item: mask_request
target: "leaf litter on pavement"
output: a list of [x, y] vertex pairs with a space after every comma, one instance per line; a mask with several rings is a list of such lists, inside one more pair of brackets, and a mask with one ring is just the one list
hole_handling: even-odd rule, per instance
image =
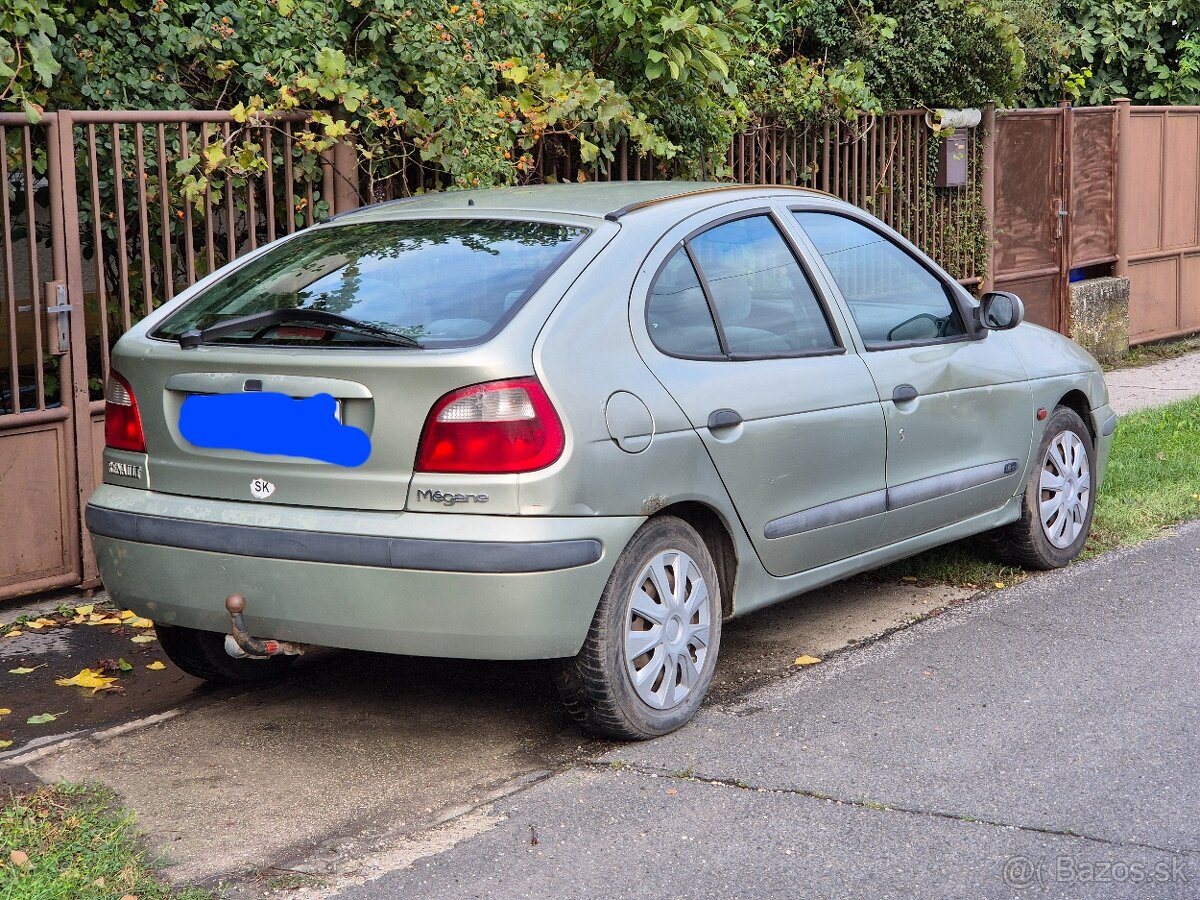
[[[26, 662], [22, 649], [15, 651], [9, 668], [0, 677], [0, 703], [7, 698], [10, 706], [18, 708], [18, 715], [6, 720], [4, 716], [12, 716], [12, 709], [0, 706], [0, 752], [13, 747], [19, 736], [3, 722], [22, 722], [29, 726], [41, 726], [55, 722], [70, 711], [42, 712], [61, 688], [79, 688], [78, 697], [87, 698], [125, 693], [122, 676], [135, 672], [135, 665], [115, 653], [79, 670], [57, 671], [51, 655], [48, 662]], [[130, 641], [151, 650], [147, 645], [156, 641], [153, 621], [130, 610], [115, 609], [108, 604], [86, 603], [77, 605], [61, 604], [56, 610], [22, 616], [9, 624], [0, 622], [0, 641], [21, 638], [37, 641], [35, 636], [83, 625], [106, 629], [110, 635], [99, 638], [102, 643], [111, 645], [113, 639]], [[147, 670], [158, 673], [168, 668], [164, 661], [151, 659], [142, 661]], [[152, 689], [157, 682], [147, 682], [139, 693]], [[55, 651], [26, 650], [36, 655]], [[4, 677], [13, 678], [5, 692]], [[84, 713], [86, 718], [94, 718], [97, 713]], [[39, 697], [47, 701], [44, 706], [38, 701]], [[33, 646], [25, 643], [20, 645], [24, 649]], [[75, 720], [76, 712], [70, 712], [71, 719]]]

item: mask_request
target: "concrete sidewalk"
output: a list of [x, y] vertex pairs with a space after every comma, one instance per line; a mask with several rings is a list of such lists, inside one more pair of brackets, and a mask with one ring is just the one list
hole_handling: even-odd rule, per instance
[[1110, 392], [1111, 404], [1118, 415], [1126, 415], [1137, 410], [1170, 403], [1200, 394], [1200, 350], [1174, 359], [1142, 367], [1121, 369], [1106, 373], [1106, 381]]
[[755, 691], [737, 705], [706, 709], [693, 724], [664, 739], [622, 747], [482, 811], [470, 828], [479, 834], [346, 893], [343, 897], [918, 897], [1112, 896], [1196, 897], [1200, 892], [1200, 707], [1194, 700], [1200, 665], [1193, 643], [1200, 628], [1200, 524], [1191, 524], [1172, 536], [1032, 580]]

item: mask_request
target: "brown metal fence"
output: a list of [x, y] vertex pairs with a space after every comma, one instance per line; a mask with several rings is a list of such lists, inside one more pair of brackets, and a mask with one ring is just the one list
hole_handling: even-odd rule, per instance
[[[974, 285], [983, 281], [984, 247], [963, 237], [984, 232], [983, 183], [985, 142], [978, 128], [968, 136], [968, 185], [960, 188], [935, 188], [937, 139], [926, 125], [923, 109], [797, 128], [761, 124], [734, 137], [721, 170], [710, 162], [701, 165], [706, 173], [742, 183], [804, 186], [823, 190], [871, 211], [920, 246], [965, 284]], [[619, 143], [610, 162], [581, 165], [575, 143], [547, 138], [533, 150], [533, 167], [523, 176], [525, 182], [632, 181], [668, 179], [681, 175], [675, 162], [637, 154], [625, 141]], [[362, 169], [355, 194], [375, 200], [386, 200], [449, 186], [447, 175], [423, 162], [415, 152], [399, 152], [389, 165]]]
[[271, 163], [260, 175], [209, 182], [199, 209], [183, 199], [178, 186], [201, 148], [211, 141], [229, 141], [234, 119], [223, 112], [61, 112], [30, 124], [20, 115], [0, 115], [0, 184], [7, 190], [0, 207], [0, 544], [0, 598], [62, 585], [95, 582], [96, 571], [81, 520], [82, 507], [100, 476], [103, 435], [103, 391], [112, 344], [132, 324], [180, 290], [244, 252], [327, 216], [337, 191], [333, 158], [318, 159], [299, 150], [292, 136], [307, 115], [282, 116], [249, 131]]
[[[96, 573], [81, 518], [82, 505], [101, 476], [103, 390], [111, 347], [119, 335], [155, 306], [243, 252], [359, 203], [445, 187], [448, 176], [404, 152], [386, 173], [357, 167], [347, 147], [317, 158], [300, 150], [294, 139], [305, 113], [279, 118], [250, 130], [270, 164], [256, 176], [209, 183], [198, 207], [184, 201], [179, 189], [200, 148], [212, 140], [229, 141], [236, 126], [223, 112], [61, 112], [29, 125], [22, 116], [0, 114], [0, 306], [0, 598], [61, 585], [95, 583]], [[965, 284], [1014, 288], [1025, 294], [1033, 319], [1066, 330], [1066, 281], [1072, 266], [1113, 266], [1134, 281], [1133, 332], [1136, 341], [1200, 329], [1200, 206], [1197, 181], [1200, 109], [1118, 108], [1027, 111], [986, 119], [968, 138], [965, 187], [936, 188], [938, 142], [918, 110], [797, 129], [765, 125], [735, 137], [720, 173], [736, 181], [807, 186], [825, 190], [874, 213], [918, 244]], [[674, 176], [670, 162], [636, 155], [625, 145], [603, 166], [581, 166], [572, 144], [543, 143], [527, 180], [649, 180]], [[1120, 124], [1119, 180], [1113, 142]]]
[[982, 282], [981, 256], [963, 236], [984, 231], [983, 200], [983, 135], [974, 129], [968, 138], [966, 187], [935, 188], [937, 146], [939, 141], [925, 124], [925, 112], [917, 110], [836, 122], [801, 130], [777, 126], [756, 127], [734, 138], [726, 164], [735, 182], [798, 185], [820, 189], [872, 212], [921, 247], [964, 284], [973, 285]]
[[1136, 344], [1200, 331], [1200, 107], [1134, 107], [1126, 103], [1118, 104], [1120, 117], [1119, 184], [1118, 273], [1130, 278], [1130, 339]]

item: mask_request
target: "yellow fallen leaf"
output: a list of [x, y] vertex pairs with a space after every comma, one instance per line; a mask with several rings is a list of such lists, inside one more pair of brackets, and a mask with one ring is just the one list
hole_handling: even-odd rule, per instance
[[134, 617], [136, 614], [131, 610], [122, 610], [118, 615], [118, 618], [122, 620], [128, 619]]
[[77, 615], [84, 616], [92, 614], [94, 610], [94, 605], [91, 604], [79, 606], [74, 608], [74, 610]]
[[1005, 582], [999, 581], [995, 581], [994, 586], [998, 589], [1002, 589], [1006, 587]]
[[39, 618], [31, 622], [26, 623], [26, 627], [34, 629], [39, 629], [45, 627], [54, 627], [59, 624], [54, 620], [43, 617], [39, 617]]
[[116, 625], [121, 624], [121, 620], [115, 617], [108, 617], [89, 621], [85, 624], [91, 626]]
[[18, 629], [13, 629], [9, 631], [3, 636], [10, 638], [14, 638], [20, 636], [22, 633], [22, 631]]
[[138, 617], [127, 620], [125, 623], [129, 626], [136, 628], [150, 628], [154, 625], [153, 621], [147, 618]]
[[914, 582], [918, 581], [917, 577], [913, 576], [903, 576], [901, 580], [908, 582]]
[[12, 710], [8, 708], [0, 708], [0, 716], [8, 715], [11, 714]]
[[0, 740], [0, 749], [4, 749], [11, 746], [15, 742], [12, 740]]
[[131, 642], [136, 643], [148, 643], [156, 640], [155, 636], [146, 634], [141, 634], [131, 638]]
[[146, 666], [147, 669], [158, 671], [166, 668], [164, 663], [160, 661], [154, 661]]
[[77, 675], [69, 678], [56, 679], [55, 683], [60, 686], [77, 686], [92, 689], [93, 693], [110, 687], [117, 679], [111, 676], [104, 676], [101, 670], [92, 670], [84, 667]]
[[795, 659], [794, 664], [798, 666], [807, 666], [816, 664], [822, 662], [821, 658], [805, 654], [800, 656]]

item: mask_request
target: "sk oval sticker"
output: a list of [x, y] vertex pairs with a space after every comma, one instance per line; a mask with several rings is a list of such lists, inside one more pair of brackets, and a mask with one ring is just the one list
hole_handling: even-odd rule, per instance
[[265, 499], [272, 495], [275, 489], [275, 485], [266, 479], [256, 478], [250, 484], [251, 495], [257, 499]]

